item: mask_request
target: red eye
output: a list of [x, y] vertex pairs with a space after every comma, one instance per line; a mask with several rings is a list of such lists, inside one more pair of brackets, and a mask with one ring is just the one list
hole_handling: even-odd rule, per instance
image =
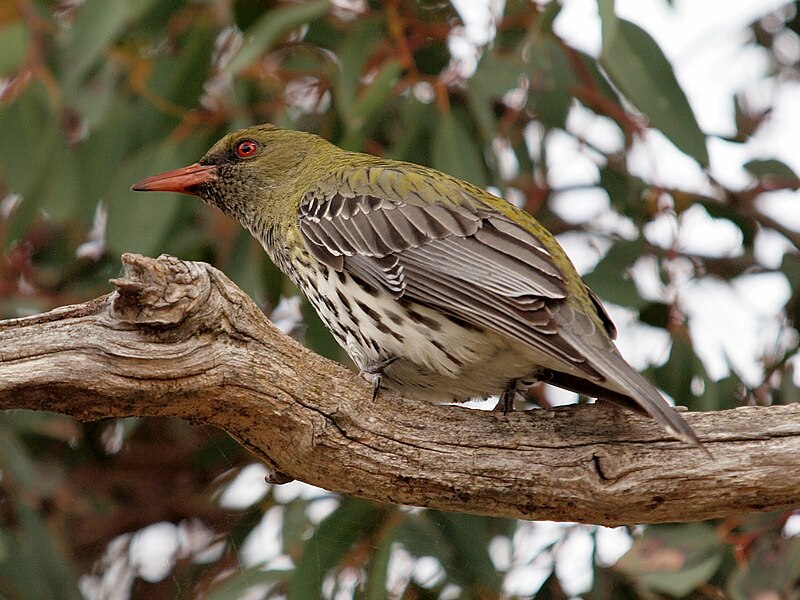
[[254, 155], [258, 149], [258, 145], [255, 141], [251, 140], [243, 140], [238, 142], [235, 148], [236, 153], [238, 157], [243, 158], [248, 158]]

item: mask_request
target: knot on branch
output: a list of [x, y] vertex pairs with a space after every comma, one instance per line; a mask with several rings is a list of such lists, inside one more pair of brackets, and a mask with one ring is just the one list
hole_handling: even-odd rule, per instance
[[118, 288], [112, 297], [112, 312], [115, 318], [124, 323], [142, 325], [171, 326], [181, 323], [207, 301], [211, 293], [211, 279], [204, 263], [183, 261], [168, 255], [162, 255], [155, 259], [132, 253], [122, 254], [123, 276], [109, 281]]

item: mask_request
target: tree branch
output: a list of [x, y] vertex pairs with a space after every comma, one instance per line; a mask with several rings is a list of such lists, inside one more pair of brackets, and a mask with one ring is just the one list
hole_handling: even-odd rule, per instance
[[166, 256], [154, 259], [124, 254], [125, 277], [113, 281], [118, 291], [84, 304], [60, 308], [38, 316], [0, 322], [0, 408], [57, 411], [84, 420], [129, 416], [175, 416], [222, 428], [273, 468], [275, 482], [295, 478], [338, 492], [384, 501], [516, 518], [562, 520], [607, 524], [698, 520], [753, 511], [782, 509], [800, 503], [800, 405], [757, 407], [685, 415], [715, 458], [672, 439], [651, 421], [606, 405], [587, 405], [501, 415], [451, 406], [435, 406], [402, 398], [384, 390], [373, 403], [369, 385], [339, 365], [315, 355], [276, 330], [243, 292], [215, 268]]

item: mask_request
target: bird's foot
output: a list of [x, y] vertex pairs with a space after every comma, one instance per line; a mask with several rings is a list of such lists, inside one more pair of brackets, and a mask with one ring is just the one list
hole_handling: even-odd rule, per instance
[[498, 403], [493, 410], [496, 411], [501, 411], [505, 415], [514, 410], [514, 403], [517, 393], [518, 380], [514, 379], [507, 383], [503, 391], [500, 395]]
[[382, 382], [383, 370], [397, 360], [398, 357], [390, 357], [390, 358], [365, 365], [361, 370], [360, 374], [373, 384], [373, 389], [372, 400], [375, 401], [378, 395]]
[[518, 378], [509, 380], [500, 396], [499, 400], [493, 411], [502, 411], [504, 415], [514, 411], [514, 403], [518, 394], [524, 397], [525, 392], [532, 386], [539, 382], [548, 380], [552, 377], [552, 373], [545, 369], [538, 369], [533, 373], [523, 378]]

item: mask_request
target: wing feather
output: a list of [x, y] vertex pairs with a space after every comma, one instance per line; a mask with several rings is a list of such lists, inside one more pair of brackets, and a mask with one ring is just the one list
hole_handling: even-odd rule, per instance
[[396, 210], [393, 207], [382, 212], [386, 216], [387, 220], [402, 238], [404, 244], [401, 250], [411, 247], [419, 245], [427, 239], [418, 228], [414, 226], [407, 213], [411, 210], [405, 211]]
[[[570, 344], [560, 337], [555, 319], [547, 301], [565, 299], [567, 292], [563, 276], [547, 251], [533, 234], [478, 197], [470, 196], [456, 186], [449, 190], [424, 183], [401, 181], [402, 172], [376, 173], [372, 167], [367, 174], [352, 177], [358, 184], [350, 195], [312, 190], [301, 204], [299, 214], [300, 233], [309, 249], [316, 258], [398, 298], [403, 297], [438, 309], [479, 326], [507, 335], [552, 357], [557, 362], [563, 362], [592, 379], [600, 379], [599, 375]], [[425, 201], [426, 197], [443, 193], [452, 193], [435, 204]], [[390, 195], [411, 188], [417, 191], [398, 198]]]
[[407, 164], [408, 173], [396, 169], [372, 166], [347, 172], [307, 193], [299, 208], [298, 220], [301, 236], [313, 256], [334, 270], [346, 272], [377, 289], [382, 289], [398, 299], [409, 299], [470, 323], [507, 336], [542, 353], [544, 366], [555, 370], [553, 383], [571, 389], [607, 389], [613, 398], [628, 398], [685, 440], [699, 444], [691, 429], [646, 380], [625, 362], [612, 343], [614, 328], [597, 297], [589, 294], [599, 316], [599, 321], [563, 301], [567, 296], [567, 283], [553, 256], [531, 230], [515, 222], [476, 191], [444, 181], [431, 181]]
[[448, 313], [513, 338], [580, 371], [589, 380], [601, 381], [602, 377], [574, 348], [559, 336], [557, 326], [551, 312], [545, 308], [543, 301], [539, 310], [523, 311], [507, 303], [498, 303], [497, 298], [483, 290], [467, 292], [448, 281], [442, 281], [440, 274], [428, 269], [419, 269], [415, 266], [405, 266], [407, 296], [425, 304], [434, 306]]
[[432, 239], [436, 239], [445, 235], [447, 231], [440, 223], [430, 216], [430, 214], [425, 208], [413, 205], [407, 205], [405, 206], [397, 206], [394, 210], [401, 210], [411, 224], [420, 233], [420, 241], [426, 242]]
[[381, 253], [396, 253], [400, 252], [408, 246], [407, 242], [393, 224], [387, 215], [391, 211], [383, 210], [372, 210], [368, 215], [372, 226], [380, 240], [384, 249]]
[[404, 268], [399, 262], [396, 256], [389, 255], [382, 258], [369, 258], [361, 256], [354, 256], [346, 258], [346, 270], [351, 274], [376, 289], [383, 289], [396, 298], [402, 297], [407, 283], [404, 276]]
[[334, 195], [320, 206], [323, 212], [320, 218], [329, 219], [333, 219], [339, 217], [344, 208], [346, 203], [346, 199], [339, 195]]

